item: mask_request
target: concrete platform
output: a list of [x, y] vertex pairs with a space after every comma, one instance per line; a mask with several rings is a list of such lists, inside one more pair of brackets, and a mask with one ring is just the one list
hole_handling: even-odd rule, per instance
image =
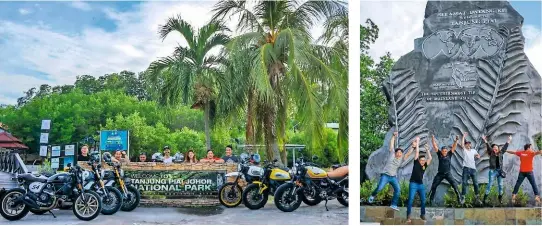
[[[409, 224], [418, 225], [507, 225], [542, 225], [542, 208], [538, 207], [526, 208], [426, 208], [426, 221], [420, 220], [420, 208], [415, 206], [412, 210], [412, 222]], [[360, 217], [360, 222], [373, 222], [388, 225], [393, 225], [406, 224], [406, 207], [401, 207], [396, 211], [388, 207], [378, 206], [361, 206]]]

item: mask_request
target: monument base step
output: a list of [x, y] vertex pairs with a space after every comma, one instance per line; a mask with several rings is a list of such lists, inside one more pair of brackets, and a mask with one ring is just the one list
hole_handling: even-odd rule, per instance
[[538, 207], [528, 208], [454, 208], [432, 207], [426, 208], [425, 221], [420, 219], [420, 207], [413, 207], [411, 216], [412, 222], [406, 223], [406, 207], [400, 207], [398, 212], [389, 207], [379, 206], [361, 206], [360, 217], [360, 221], [366, 223], [372, 222], [387, 225], [404, 225], [408, 224], [417, 225], [466, 225], [464, 224], [474, 225], [542, 225], [542, 208]]

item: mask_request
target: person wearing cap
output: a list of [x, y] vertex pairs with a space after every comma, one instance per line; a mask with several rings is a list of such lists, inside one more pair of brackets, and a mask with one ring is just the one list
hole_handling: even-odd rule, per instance
[[393, 188], [394, 192], [391, 205], [391, 208], [397, 211], [399, 210], [397, 206], [399, 198], [400, 191], [400, 187], [397, 178], [397, 173], [399, 168], [403, 162], [412, 152], [412, 151], [417, 144], [417, 140], [415, 139], [412, 144], [412, 148], [403, 156], [403, 150], [400, 148], [395, 149], [395, 140], [398, 135], [398, 132], [394, 132], [392, 137], [390, 141], [390, 152], [387, 163], [384, 168], [384, 170], [380, 177], [378, 185], [376, 189], [372, 193], [368, 200], [369, 204], [374, 202], [374, 198], [389, 182]]
[[[523, 182], [525, 178], [527, 178], [532, 187], [533, 192], [535, 196], [536, 205], [539, 205], [541, 201], [535, 178], [533, 171], [533, 161], [536, 155], [542, 155], [542, 150], [536, 151], [532, 150], [532, 144], [524, 144], [524, 150], [512, 151], [506, 151], [506, 153], [512, 154], [518, 156], [520, 160], [520, 168], [518, 177], [512, 193], [512, 204], [514, 205], [516, 200], [516, 196], [520, 187]], [[511, 137], [508, 138], [511, 140]]]
[[463, 165], [462, 182], [462, 195], [460, 201], [462, 205], [465, 203], [465, 196], [467, 192], [468, 186], [468, 182], [469, 178], [472, 179], [476, 199], [476, 203], [480, 205], [482, 204], [479, 198], [479, 188], [477, 178], [476, 162], [475, 161], [476, 158], [481, 158], [477, 150], [471, 148], [471, 142], [465, 140], [468, 134], [469, 133], [465, 132], [463, 134], [461, 145], [464, 151]]
[[239, 161], [239, 159], [235, 156], [232, 155], [232, 147], [233, 146], [230, 145], [226, 146], [225, 155], [222, 159], [227, 163], [238, 163]]
[[147, 158], [146, 153], [142, 152], [141, 154], [140, 152], [139, 158], [139, 162], [147, 162]]
[[497, 144], [489, 144], [485, 135], [482, 138], [486, 145], [486, 150], [490, 157], [489, 160], [488, 184], [487, 184], [485, 193], [483, 198], [483, 202], [484, 206], [487, 206], [487, 196], [489, 195], [490, 191], [492, 185], [494, 180], [493, 178], [496, 177], [497, 181], [498, 189], [498, 199], [500, 204], [502, 204], [503, 190], [502, 180], [502, 176], [499, 172], [503, 169], [503, 154], [505, 153], [512, 138], [513, 137], [509, 136], [507, 141], [500, 150]]
[[163, 151], [164, 155], [163, 159], [163, 163], [164, 163], [168, 164], [173, 163], [173, 157], [169, 154], [171, 154], [171, 151], [169, 146], [164, 146]]
[[420, 198], [421, 204], [421, 212], [420, 217], [422, 220], [426, 220], [425, 215], [426, 187], [423, 183], [423, 179], [424, 173], [432, 160], [432, 156], [426, 143], [425, 147], [428, 158], [424, 156], [420, 156], [419, 151], [419, 146], [420, 138], [416, 137], [414, 150], [415, 149], [416, 153], [415, 154], [414, 163], [410, 179], [409, 186], [409, 192], [407, 204], [407, 223], [411, 222], [410, 216], [412, 211], [412, 207], [416, 193], [418, 193]]
[[213, 155], [215, 154], [213, 152], [210, 148], [207, 152], [207, 154], [206, 158], [203, 158], [199, 161], [202, 163], [224, 163], [224, 160]]
[[[431, 187], [430, 194], [429, 203], [432, 207], [437, 187], [440, 185], [443, 180], [446, 180], [452, 187], [456, 195], [458, 203], [461, 198], [456, 182], [452, 176], [450, 171], [451, 167], [451, 162], [452, 156], [455, 152], [459, 138], [460, 137], [456, 136], [452, 145], [451, 150], [448, 146], [443, 146], [439, 149], [434, 135], [432, 135], [432, 143], [433, 149], [437, 152], [438, 160], [438, 170], [436, 175], [433, 180]], [[449, 149], [451, 152], [450, 154]]]

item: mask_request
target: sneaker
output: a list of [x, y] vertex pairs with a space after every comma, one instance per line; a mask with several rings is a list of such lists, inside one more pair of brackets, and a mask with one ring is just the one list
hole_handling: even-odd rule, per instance
[[411, 223], [412, 222], [410, 217], [407, 217], [407, 219], [406, 223]]
[[536, 195], [538, 196], [535, 196], [535, 199], [536, 205], [540, 205], [541, 201], [540, 196]]
[[374, 201], [374, 197], [372, 196], [371, 195], [368, 199], [369, 204], [370, 203], [373, 203]]
[[396, 211], [399, 211], [399, 209], [396, 205], [392, 205], [389, 207]]
[[516, 195], [514, 194], [513, 193], [512, 198], [511, 203], [512, 201], [512, 206], [514, 206], [516, 202]]
[[465, 197], [463, 196], [461, 196], [460, 201], [461, 205], [464, 205], [465, 203]]
[[420, 215], [420, 218], [425, 221], [426, 220], [425, 215]]

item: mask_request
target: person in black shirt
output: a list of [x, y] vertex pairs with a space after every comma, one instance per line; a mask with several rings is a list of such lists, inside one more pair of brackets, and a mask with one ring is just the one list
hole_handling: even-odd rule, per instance
[[430, 200], [429, 202], [432, 207], [436, 190], [438, 186], [445, 179], [450, 183], [456, 195], [458, 202], [462, 199], [461, 198], [456, 182], [453, 178], [450, 171], [451, 165], [451, 160], [452, 156], [455, 152], [459, 138], [459, 136], [455, 136], [454, 142], [451, 148], [451, 153], [448, 152], [448, 147], [444, 146], [439, 150], [434, 134], [432, 137], [432, 142], [433, 148], [436, 152], [439, 160], [438, 173], [434, 178], [432, 184], [430, 194]]
[[498, 190], [498, 194], [499, 203], [503, 204], [502, 203], [503, 189], [502, 178], [499, 172], [502, 168], [503, 158], [503, 153], [505, 153], [511, 140], [511, 135], [508, 139], [500, 151], [498, 145], [494, 144], [490, 145], [487, 140], [486, 136], [481, 136], [486, 145], [487, 152], [490, 156], [489, 174], [488, 176], [489, 180], [486, 189], [483, 199], [484, 206], [487, 206], [486, 200], [491, 188], [493, 181], [493, 177], [497, 177]]
[[88, 150], [88, 145], [84, 145], [81, 147], [81, 151], [80, 155], [77, 156], [77, 161], [89, 161]]
[[409, 185], [409, 192], [407, 210], [407, 222], [410, 223], [411, 221], [410, 216], [413, 203], [416, 193], [418, 193], [420, 197], [421, 201], [421, 213], [420, 218], [425, 221], [425, 203], [426, 191], [425, 187], [423, 183], [423, 177], [424, 173], [428, 166], [431, 162], [432, 158], [431, 154], [427, 145], [425, 147], [428, 158], [419, 155], [419, 142], [420, 138], [416, 136], [415, 150], [416, 152], [414, 160], [414, 164], [411, 177]]
[[239, 161], [237, 157], [232, 155], [232, 146], [230, 145], [226, 146], [225, 155], [222, 159], [227, 163], [238, 163]]

